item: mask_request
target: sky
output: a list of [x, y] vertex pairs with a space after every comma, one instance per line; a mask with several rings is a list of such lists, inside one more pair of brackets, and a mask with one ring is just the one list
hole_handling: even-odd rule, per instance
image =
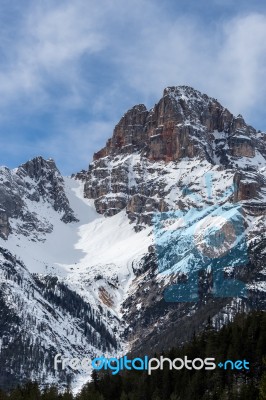
[[13, 168], [38, 155], [48, 158], [54, 158], [58, 167], [65, 176], [88, 167], [94, 152], [102, 148], [111, 135], [115, 125], [126, 111], [136, 104], [143, 103], [150, 109], [162, 96], [163, 89], [168, 86], [189, 85], [217, 99], [235, 115], [242, 114], [247, 122], [257, 129], [266, 131], [265, 107], [266, 95], [266, 2], [259, 0], [100, 0], [52, 0], [0, 0], [0, 164]]

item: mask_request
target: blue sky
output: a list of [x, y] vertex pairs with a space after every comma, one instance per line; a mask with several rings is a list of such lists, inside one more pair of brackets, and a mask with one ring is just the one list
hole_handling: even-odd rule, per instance
[[0, 164], [14, 167], [37, 155], [54, 158], [63, 174], [70, 174], [88, 166], [94, 152], [101, 148], [124, 112], [135, 104], [143, 103], [150, 108], [161, 97], [164, 87], [171, 85], [190, 85], [216, 98], [234, 113], [243, 115], [247, 122], [262, 131], [266, 130], [265, 107], [266, 93], [266, 6], [264, 1], [228, 0], [92, 0], [55, 1], [25, 0], [0, 0]]

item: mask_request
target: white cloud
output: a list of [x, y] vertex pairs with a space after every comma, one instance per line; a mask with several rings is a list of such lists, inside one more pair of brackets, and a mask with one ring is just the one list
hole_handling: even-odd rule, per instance
[[[161, 2], [152, 0], [138, 0], [129, 3], [123, 0], [103, 1], [97, 3], [93, 0], [83, 0], [54, 2], [49, 0], [45, 2], [31, 2], [31, 6], [23, 11], [23, 17], [17, 27], [18, 31], [16, 36], [6, 32], [2, 44], [3, 61], [0, 67], [0, 108], [1, 122], [34, 117], [35, 121], [44, 111], [54, 118], [53, 126], [46, 126], [54, 131], [44, 136], [35, 140], [36, 154], [46, 151], [64, 163], [61, 153], [65, 153], [65, 166], [67, 170], [83, 163], [87, 165], [93, 152], [104, 145], [107, 136], [112, 134], [112, 124], [120, 118], [126, 107], [132, 107], [136, 101], [151, 106], [159, 99], [165, 86], [187, 84], [215, 97], [236, 114], [241, 113], [248, 118], [256, 119], [256, 113], [262, 112], [266, 96], [265, 64], [266, 58], [266, 15], [253, 13], [243, 15], [239, 13], [225, 20], [218, 20], [209, 26], [200, 18], [178, 12], [174, 16]], [[23, 133], [19, 132], [16, 150], [27, 154]], [[77, 119], [75, 112], [84, 114]], [[28, 144], [31, 153], [34, 144]]]
[[266, 16], [255, 14], [234, 17], [225, 22], [221, 22], [211, 30], [200, 25], [198, 21], [187, 18], [178, 18], [172, 24], [168, 21], [161, 21], [159, 25], [155, 23], [150, 27], [144, 27], [142, 31], [142, 39], [140, 43], [136, 43], [121, 60], [124, 64], [124, 73], [127, 79], [133, 87], [137, 87], [144, 95], [156, 93], [158, 97], [166, 85], [188, 84], [212, 96], [216, 97], [235, 113], [240, 113], [251, 115], [253, 107], [259, 107], [261, 102], [266, 96], [265, 66], [266, 62]]
[[224, 31], [224, 42], [221, 47], [221, 49], [217, 56], [217, 81], [220, 80], [219, 89], [225, 98], [227, 98], [230, 106], [234, 109], [238, 109], [247, 114], [252, 107], [260, 107], [260, 102], [266, 95], [265, 65], [266, 61], [266, 15], [252, 14], [238, 17], [225, 24]]
[[[266, 19], [264, 15], [253, 14], [235, 17], [226, 22], [215, 25], [210, 29], [194, 18], [178, 16], [169, 18], [156, 2], [138, 0], [138, 6], [119, 0], [98, 4], [94, 2], [77, 0], [71, 3], [63, 2], [59, 5], [49, 1], [45, 7], [35, 3], [21, 28], [21, 35], [17, 42], [13, 43], [13, 58], [9, 65], [0, 69], [1, 102], [7, 102], [22, 95], [37, 95], [37, 99], [54, 102], [53, 96], [50, 92], [50, 85], [60, 82], [68, 88], [66, 98], [62, 98], [63, 106], [80, 105], [86, 95], [83, 89], [90, 90], [93, 77], [84, 77], [80, 65], [93, 54], [100, 54], [106, 58], [104, 67], [108, 69], [108, 64], [117, 70], [117, 75], [123, 80], [109, 83], [108, 91], [116, 91], [127, 85], [148, 98], [159, 94], [167, 84], [191, 84], [206, 92], [211, 91], [234, 109], [248, 109], [256, 102], [258, 96], [265, 95], [264, 80], [264, 68], [266, 40]], [[97, 96], [94, 103], [102, 101], [102, 94], [90, 93]]]
[[83, 12], [82, 2], [77, 1], [76, 3], [64, 3], [58, 6], [47, 7], [35, 4], [28, 10], [28, 14], [20, 28], [17, 40], [10, 42], [10, 47], [6, 48], [6, 59], [10, 60], [9, 53], [12, 53], [11, 60], [0, 69], [0, 85], [2, 93], [1, 104], [7, 104], [22, 97], [32, 99], [38, 99], [39, 103], [53, 101], [52, 97], [49, 93], [51, 84], [58, 83], [68, 84], [68, 90], [75, 98], [83, 80], [79, 73], [79, 62], [82, 57], [101, 51], [106, 44], [92, 12], [88, 12], [88, 8]]

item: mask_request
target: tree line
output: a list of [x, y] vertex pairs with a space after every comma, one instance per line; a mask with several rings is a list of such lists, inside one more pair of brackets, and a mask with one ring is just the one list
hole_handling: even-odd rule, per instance
[[[254, 312], [247, 315], [237, 315], [234, 321], [216, 332], [209, 323], [204, 332], [198, 336], [194, 336], [191, 342], [172, 349], [163, 355], [171, 359], [182, 358], [186, 355], [191, 359], [197, 358], [214, 357], [218, 361], [245, 359], [250, 362], [250, 370], [226, 370], [218, 368], [212, 371], [198, 370], [170, 370], [166, 368], [162, 370], [154, 370], [150, 376], [146, 371], [128, 371], [114, 376], [109, 373], [93, 373], [93, 379], [83, 387], [80, 393], [74, 396], [69, 389], [62, 393], [54, 386], [41, 390], [36, 382], [29, 382], [22, 386], [18, 386], [8, 393], [0, 390], [0, 400], [228, 400], [266, 400], [266, 312]], [[160, 357], [156, 353], [154, 357]]]

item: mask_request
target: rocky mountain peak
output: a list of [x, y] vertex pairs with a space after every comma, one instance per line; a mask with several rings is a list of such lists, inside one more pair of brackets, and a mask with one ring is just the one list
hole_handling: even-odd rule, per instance
[[0, 181], [1, 185], [0, 198], [0, 237], [7, 239], [11, 232], [17, 232], [27, 236], [32, 235], [36, 239], [47, 232], [52, 231], [52, 226], [45, 218], [40, 216], [32, 210], [32, 205], [42, 202], [51, 207], [61, 215], [61, 220], [66, 223], [77, 221], [65, 192], [64, 185], [64, 180], [52, 159], [45, 160], [42, 156], [31, 159], [12, 171], [6, 167], [0, 167]]
[[187, 100], [185, 101], [193, 100], [197, 99], [203, 102], [205, 102], [209, 100], [214, 100], [214, 99], [205, 94], [203, 94], [199, 91], [195, 89], [192, 87], [184, 85], [180, 85], [182, 86], [172, 86], [166, 87], [163, 91], [163, 97], [168, 96], [172, 96], [173, 98]]
[[33, 180], [36, 184], [35, 200], [38, 201], [41, 197], [53, 205], [54, 210], [63, 213], [62, 220], [65, 222], [72, 222], [76, 220], [71, 209], [66, 195], [64, 189], [64, 180], [59, 171], [53, 159], [45, 160], [42, 156], [38, 156], [21, 165], [17, 170], [16, 173], [21, 179], [27, 177]]
[[60, 174], [53, 159], [49, 158], [51, 159], [45, 160], [42, 156], [38, 156], [34, 158], [21, 165], [18, 169], [17, 174], [22, 176], [26, 173], [31, 179], [38, 180], [46, 174], [47, 174], [47, 172], [51, 174], [56, 174], [59, 176]]
[[[239, 170], [253, 170], [253, 181], [258, 182], [251, 187], [251, 179], [245, 179], [245, 173], [241, 174], [235, 180], [236, 184], [234, 198], [240, 201], [255, 197], [259, 198], [263, 180], [257, 171], [265, 165], [266, 149], [266, 135], [260, 133], [246, 123], [241, 115], [235, 116], [215, 99], [187, 86], [172, 86], [164, 89], [163, 96], [155, 106], [148, 111], [144, 104], [137, 105], [127, 111], [115, 127], [112, 137], [108, 140], [105, 147], [95, 154], [86, 176], [82, 174], [85, 184], [84, 191], [85, 197], [94, 199], [97, 211], [108, 216], [116, 214], [123, 209], [127, 211], [129, 218], [140, 226], [151, 222], [154, 211], [164, 211], [184, 207], [187, 202], [184, 198], [182, 187], [191, 186], [197, 182], [200, 188], [202, 175], [213, 168], [215, 174], [219, 171], [228, 170], [233, 183], [233, 175]], [[201, 165], [202, 171], [194, 177], [190, 169], [198, 169]], [[224, 179], [217, 176], [217, 180]]]
[[148, 111], [144, 104], [137, 105], [127, 111], [115, 127], [112, 137], [107, 141], [106, 146], [94, 155], [94, 160], [98, 160], [109, 155], [113, 156], [121, 154], [132, 154], [137, 152], [151, 160], [162, 160], [168, 162], [182, 159], [186, 157], [192, 158], [197, 157], [208, 160], [214, 164], [231, 164], [228, 156], [245, 157], [254, 157], [256, 144], [256, 130], [246, 124], [241, 114], [235, 117], [215, 99], [208, 96], [188, 86], [173, 86], [164, 89], [163, 96], [155, 106]]

